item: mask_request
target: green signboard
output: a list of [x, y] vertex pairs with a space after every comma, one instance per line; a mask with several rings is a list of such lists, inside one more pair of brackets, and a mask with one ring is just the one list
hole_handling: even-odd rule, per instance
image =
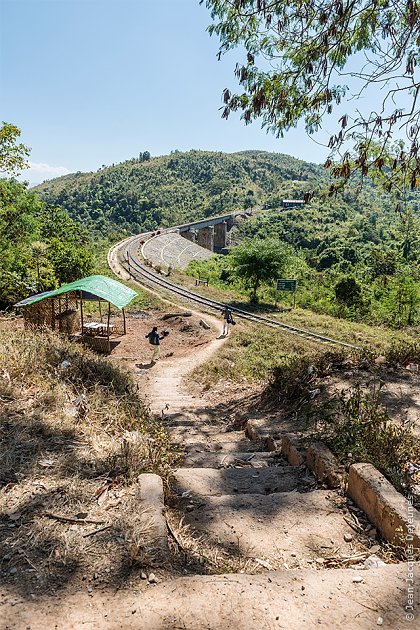
[[277, 291], [283, 291], [296, 292], [296, 286], [297, 282], [296, 280], [278, 279], [277, 282]]

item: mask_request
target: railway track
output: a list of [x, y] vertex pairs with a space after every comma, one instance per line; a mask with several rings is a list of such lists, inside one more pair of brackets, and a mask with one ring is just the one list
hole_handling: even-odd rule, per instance
[[[134, 280], [150, 288], [159, 289], [186, 301], [196, 303], [211, 310], [221, 312], [226, 304], [201, 295], [183, 287], [159, 275], [140, 262], [138, 253], [141, 243], [151, 237], [153, 233], [146, 233], [121, 242], [112, 248], [113, 256], [118, 255], [120, 263]], [[235, 307], [228, 305], [231, 310], [237, 317], [272, 328], [284, 330], [291, 334], [319, 343], [345, 347], [358, 350], [362, 349], [355, 345], [312, 332], [308, 330], [292, 326], [276, 320]]]

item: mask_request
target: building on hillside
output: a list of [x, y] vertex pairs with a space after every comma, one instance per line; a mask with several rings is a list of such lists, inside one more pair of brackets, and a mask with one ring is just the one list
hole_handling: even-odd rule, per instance
[[289, 209], [295, 207], [301, 207], [306, 203], [302, 200], [298, 200], [294, 199], [292, 200], [282, 200], [282, 208], [285, 209]]

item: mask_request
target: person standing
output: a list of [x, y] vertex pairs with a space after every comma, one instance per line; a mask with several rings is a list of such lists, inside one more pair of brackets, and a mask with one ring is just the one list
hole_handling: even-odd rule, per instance
[[223, 335], [226, 336], [229, 334], [230, 325], [234, 322], [233, 318], [232, 311], [226, 306], [223, 311], [222, 310], [224, 320], [223, 327]]
[[154, 348], [151, 359], [151, 364], [155, 363], [159, 357], [160, 351], [160, 341], [166, 335], [159, 335], [157, 327], [153, 327], [149, 333], [145, 335], [145, 338], [148, 338], [150, 343]]

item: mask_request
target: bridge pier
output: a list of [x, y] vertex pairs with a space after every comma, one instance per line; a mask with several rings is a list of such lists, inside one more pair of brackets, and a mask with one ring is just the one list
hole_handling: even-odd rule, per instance
[[195, 242], [202, 247], [215, 252], [219, 253], [225, 250], [228, 241], [227, 234], [234, 226], [235, 218], [235, 214], [231, 214], [212, 218], [212, 217], [181, 226], [178, 230], [181, 236], [190, 241]]
[[197, 235], [197, 244], [211, 251], [215, 250], [214, 249], [214, 226], [208, 226], [199, 229]]
[[220, 253], [222, 249], [226, 248], [227, 240], [227, 222], [223, 220], [223, 222], [215, 224], [214, 229], [214, 252]]
[[185, 238], [190, 241], [195, 242], [196, 240], [197, 233], [196, 230], [190, 229], [180, 232], [181, 236]]
[[235, 217], [234, 215], [230, 215], [227, 220], [227, 230], [230, 231], [234, 225]]

